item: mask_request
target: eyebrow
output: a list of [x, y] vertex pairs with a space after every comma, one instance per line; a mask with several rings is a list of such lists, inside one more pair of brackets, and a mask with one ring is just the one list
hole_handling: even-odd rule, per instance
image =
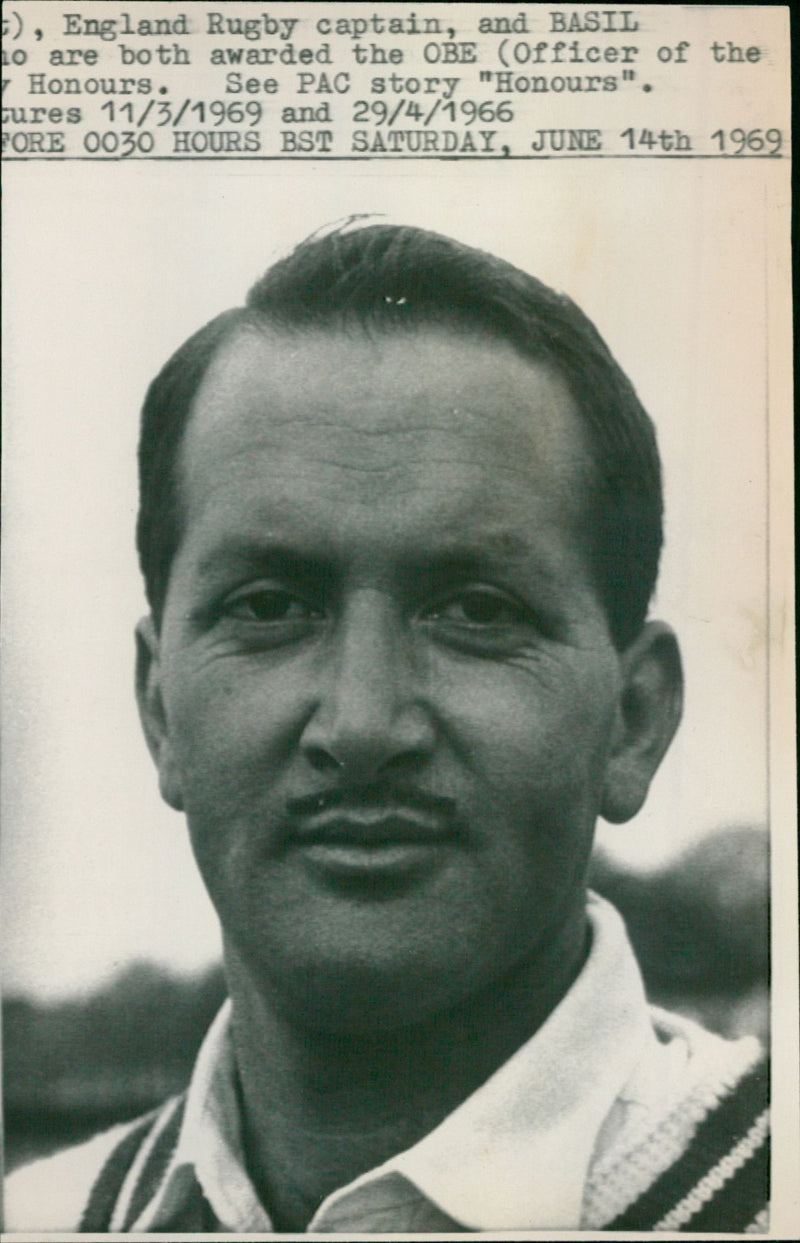
[[444, 561], [452, 560], [454, 564], [486, 559], [488, 557], [514, 562], [531, 558], [534, 554], [534, 550], [528, 540], [511, 531], [484, 533], [479, 542], [469, 543], [444, 544], [437, 552], [436, 556]]
[[229, 574], [232, 570], [238, 572], [279, 570], [284, 573], [289, 569], [296, 574], [304, 577], [322, 573], [330, 573], [334, 559], [309, 555], [303, 552], [295, 545], [264, 540], [234, 538], [218, 544], [199, 560], [198, 574], [201, 579], [212, 579], [222, 574]]
[[[496, 531], [473, 541], [432, 538], [430, 545], [419, 548], [413, 553], [399, 559], [398, 568], [408, 574], [419, 574], [439, 579], [454, 579], [515, 569], [525, 562], [545, 587], [556, 584], [559, 577], [537, 558], [529, 541], [512, 531]], [[238, 574], [274, 572], [300, 579], [331, 578], [341, 565], [341, 560], [332, 542], [328, 549], [312, 553], [303, 549], [302, 540], [294, 541], [278, 538], [273, 541], [267, 535], [257, 538], [234, 535], [223, 540], [204, 555], [198, 565], [199, 578], [206, 581]]]

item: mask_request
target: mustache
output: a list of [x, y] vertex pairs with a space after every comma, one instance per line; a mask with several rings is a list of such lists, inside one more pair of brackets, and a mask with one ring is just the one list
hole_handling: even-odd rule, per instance
[[408, 785], [391, 783], [375, 783], [354, 787], [332, 787], [287, 800], [287, 809], [293, 817], [302, 818], [334, 810], [354, 811], [395, 811], [399, 809], [454, 820], [456, 816], [457, 806], [455, 800], [445, 796], [435, 795]]

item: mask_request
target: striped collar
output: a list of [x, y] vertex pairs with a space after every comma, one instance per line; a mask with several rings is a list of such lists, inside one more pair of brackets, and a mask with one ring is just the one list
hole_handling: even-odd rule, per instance
[[[587, 911], [592, 931], [591, 950], [580, 976], [542, 1027], [481, 1087], [420, 1142], [328, 1196], [309, 1225], [309, 1231], [373, 1232], [424, 1231], [451, 1227], [477, 1231], [521, 1229], [540, 1222], [553, 1229], [579, 1229], [588, 1169], [599, 1147], [619, 1130], [637, 1095], [628, 1086], [636, 1069], [653, 1061], [658, 1051], [639, 973], [621, 919], [608, 903], [590, 894]], [[230, 1007], [227, 1002], [211, 1027], [196, 1062], [178, 1141], [157, 1193], [132, 1226], [140, 1232], [166, 1227], [197, 1182], [222, 1230], [268, 1234], [272, 1225], [248, 1176], [243, 1157]]]

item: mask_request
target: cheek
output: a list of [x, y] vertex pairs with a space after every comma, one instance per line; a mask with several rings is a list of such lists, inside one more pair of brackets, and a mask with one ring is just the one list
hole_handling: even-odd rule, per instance
[[305, 700], [302, 673], [287, 664], [278, 669], [265, 667], [264, 661], [246, 657], [215, 659], [200, 667], [176, 667], [167, 685], [166, 704], [170, 730], [181, 771], [202, 779], [207, 770], [226, 770], [233, 782], [241, 780], [243, 773], [257, 771], [264, 765], [268, 768], [291, 750], [302, 724]]
[[476, 664], [469, 671], [469, 677], [452, 670], [441, 683], [443, 729], [451, 731], [455, 744], [471, 754], [471, 767], [480, 769], [482, 778], [504, 798], [542, 796], [547, 792], [572, 793], [594, 788], [603, 777], [615, 708], [613, 679], [604, 666], [593, 670], [577, 659], [571, 664], [531, 660], [510, 665]]

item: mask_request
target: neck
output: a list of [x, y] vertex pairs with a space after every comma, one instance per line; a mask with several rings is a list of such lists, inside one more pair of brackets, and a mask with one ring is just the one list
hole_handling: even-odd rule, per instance
[[229, 951], [226, 957], [234, 1015], [233, 1032], [243, 1100], [249, 1171], [277, 1229], [302, 1230], [329, 1193], [424, 1138], [534, 1034], [565, 994], [584, 962], [586, 949], [585, 924], [570, 937], [571, 945], [560, 942], [452, 1008], [420, 1022], [367, 1032], [344, 1033], [313, 1030], [288, 1018]]

